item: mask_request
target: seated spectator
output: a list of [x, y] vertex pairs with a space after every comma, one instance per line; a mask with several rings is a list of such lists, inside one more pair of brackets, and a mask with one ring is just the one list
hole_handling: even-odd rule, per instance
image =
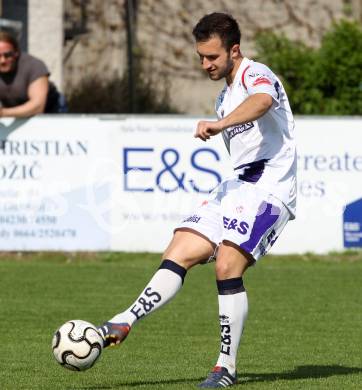
[[63, 96], [59, 93], [53, 83], [49, 81], [49, 72], [45, 64], [40, 60], [28, 54], [21, 52], [17, 41], [10, 33], [0, 31], [0, 117], [27, 117], [42, 113], [50, 113], [65, 112]]

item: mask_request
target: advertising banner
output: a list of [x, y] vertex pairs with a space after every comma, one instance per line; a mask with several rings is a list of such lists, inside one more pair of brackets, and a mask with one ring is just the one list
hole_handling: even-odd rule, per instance
[[232, 175], [232, 169], [221, 137], [216, 137], [205, 143], [193, 137], [197, 119], [179, 117], [159, 118], [129, 118], [121, 123], [121, 133], [128, 136], [120, 138], [118, 150], [123, 177], [120, 186], [120, 193], [113, 197], [113, 221], [112, 248], [119, 250], [125, 249], [135, 251], [142, 246], [141, 250], [152, 251], [162, 251], [168, 243], [172, 236], [173, 230], [196, 206], [206, 199], [211, 190], [226, 177]]
[[109, 197], [109, 186], [98, 187], [88, 174], [95, 166], [98, 160], [109, 155], [109, 145], [111, 141], [109, 136], [102, 137], [98, 126], [99, 119], [93, 118], [44, 118], [26, 120], [2, 119], [0, 126], [0, 178], [1, 182], [0, 193], [0, 250], [86, 250], [109, 249], [110, 245], [109, 233], [96, 224], [89, 209], [89, 193], [96, 200]]
[[[208, 197], [209, 192], [222, 180], [234, 174], [221, 137], [214, 137], [205, 143], [193, 137], [198, 118], [179, 116], [68, 116], [41, 116], [26, 120], [2, 119], [0, 123], [0, 181], [0, 250], [84, 250], [143, 251], [162, 252], [169, 241], [174, 229], [185, 216]], [[296, 131], [298, 150], [298, 196], [297, 219], [289, 223], [272, 249], [272, 253], [301, 253], [309, 251], [324, 253], [329, 251], [362, 246], [362, 223], [361, 219], [362, 185], [361, 118], [296, 118]]]
[[360, 229], [362, 224], [358, 225], [358, 220], [361, 221], [361, 214], [352, 217], [344, 222], [344, 210], [349, 204], [362, 198], [362, 125], [362, 120], [350, 118], [296, 118], [296, 133], [298, 153], [298, 186], [297, 219], [289, 223], [273, 249], [275, 253], [289, 253], [293, 252], [302, 253], [307, 251], [324, 253], [351, 247], [361, 247], [361, 241], [348, 246], [344, 237], [351, 228]]

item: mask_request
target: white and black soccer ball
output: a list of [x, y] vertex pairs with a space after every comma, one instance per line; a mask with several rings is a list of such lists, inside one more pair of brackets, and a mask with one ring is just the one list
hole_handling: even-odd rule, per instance
[[55, 359], [64, 367], [76, 371], [83, 371], [91, 368], [100, 356], [103, 348], [103, 340], [96, 327], [90, 323], [82, 320], [71, 320], [62, 325], [54, 334], [52, 342], [52, 348]]

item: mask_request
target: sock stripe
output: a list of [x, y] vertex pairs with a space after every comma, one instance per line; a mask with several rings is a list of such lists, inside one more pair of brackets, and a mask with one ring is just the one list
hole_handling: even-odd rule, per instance
[[243, 283], [243, 279], [241, 277], [239, 278], [234, 278], [223, 280], [218, 280], [216, 281], [219, 295], [228, 295], [235, 294], [240, 292], [244, 292], [245, 290]]
[[184, 279], [187, 272], [187, 270], [173, 261], [168, 259], [164, 259], [159, 268], [160, 269], [167, 269], [175, 273], [180, 276], [182, 280], [182, 284], [184, 283]]

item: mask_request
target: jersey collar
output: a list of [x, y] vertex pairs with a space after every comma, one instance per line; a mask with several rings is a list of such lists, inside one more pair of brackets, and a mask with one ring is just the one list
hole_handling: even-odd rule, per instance
[[239, 84], [240, 81], [243, 82], [241, 79], [245, 71], [250, 64], [250, 60], [246, 57], [243, 57], [243, 58], [235, 75], [233, 82], [227, 87], [232, 88], [234, 87], [232, 86]]

